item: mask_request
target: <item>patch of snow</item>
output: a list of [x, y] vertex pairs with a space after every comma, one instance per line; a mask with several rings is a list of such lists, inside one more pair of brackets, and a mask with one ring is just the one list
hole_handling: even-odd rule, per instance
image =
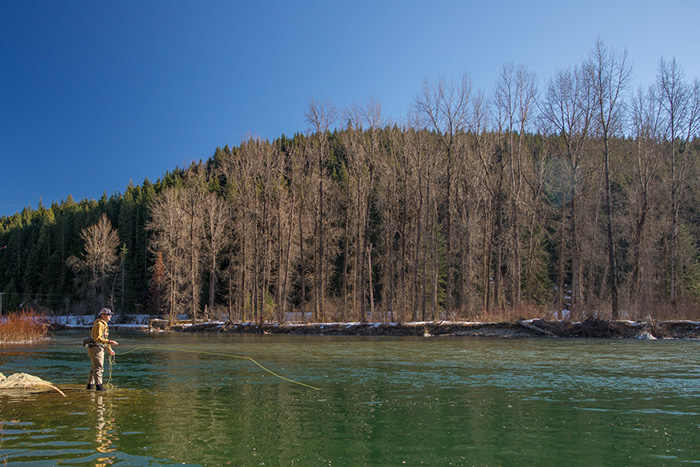
[[[78, 328], [91, 327], [96, 319], [95, 315], [68, 315], [66, 316], [47, 316], [46, 319], [50, 323], [71, 328]], [[153, 317], [149, 315], [120, 315], [114, 314], [109, 327], [115, 327], [136, 328], [148, 326], [149, 322]]]

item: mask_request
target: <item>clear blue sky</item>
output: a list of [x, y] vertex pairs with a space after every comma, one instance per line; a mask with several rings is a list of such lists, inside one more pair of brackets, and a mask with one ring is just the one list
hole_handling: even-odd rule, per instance
[[538, 75], [541, 90], [555, 70], [582, 63], [597, 37], [619, 50], [627, 47], [635, 75], [634, 88], [653, 83], [660, 57], [676, 58], [690, 80], [700, 76], [699, 35], [700, 1], [601, 0], [528, 2], [524, 1], [305, 1], [188, 1], [178, 0], [90, 1], [0, 0], [0, 216], [10, 215], [29, 205], [36, 209], [41, 198], [46, 206], [72, 195], [75, 201], [124, 191], [129, 182], [155, 181], [169, 170], [211, 156], [217, 146], [237, 145], [249, 134], [270, 139], [308, 130], [304, 115], [310, 99], [329, 100], [340, 109], [373, 98], [381, 103], [385, 117], [403, 122], [425, 78], [471, 76], [474, 88], [490, 92], [504, 63], [524, 64]]

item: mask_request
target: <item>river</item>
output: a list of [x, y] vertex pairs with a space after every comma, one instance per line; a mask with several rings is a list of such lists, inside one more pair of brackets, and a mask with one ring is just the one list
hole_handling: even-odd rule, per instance
[[700, 462], [700, 341], [652, 341], [584, 339], [513, 339], [250, 335], [212, 334], [149, 334], [112, 330], [111, 337], [120, 341], [111, 374], [109, 390], [99, 393], [83, 389], [90, 363], [80, 343], [87, 332], [59, 332], [46, 344], [27, 346], [0, 346], [0, 373], [26, 372], [53, 382], [65, 392], [0, 395], [0, 461], [12, 466], [161, 465], [253, 466], [462, 465], [497, 466], [534, 465], [677, 465]]

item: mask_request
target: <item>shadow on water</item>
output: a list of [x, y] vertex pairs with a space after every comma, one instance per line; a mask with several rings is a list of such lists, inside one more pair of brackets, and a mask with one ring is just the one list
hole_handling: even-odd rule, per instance
[[[122, 334], [111, 378], [113, 389], [100, 393], [82, 389], [90, 365], [77, 333], [60, 333], [51, 343], [29, 348], [0, 348], [0, 372], [28, 372], [54, 382], [66, 392], [66, 398], [57, 393], [25, 394], [0, 397], [1, 436], [0, 459], [10, 465], [181, 465], [384, 465], [411, 464], [442, 465], [511, 465], [540, 463], [550, 465], [664, 465], [700, 461], [700, 365], [699, 342], [647, 342], [602, 340], [454, 339], [209, 335], [164, 335]], [[248, 361], [211, 354], [247, 355], [277, 374], [318, 387], [318, 391], [280, 380]], [[125, 354], [141, 344], [149, 347]]]

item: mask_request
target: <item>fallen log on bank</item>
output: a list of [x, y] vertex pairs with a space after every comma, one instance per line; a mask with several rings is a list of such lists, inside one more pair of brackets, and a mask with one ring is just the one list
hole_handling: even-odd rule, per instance
[[543, 329], [533, 324], [525, 322], [526, 321], [517, 321], [517, 324], [527, 329], [533, 330], [537, 333], [553, 337], [558, 337], [553, 333], [545, 329]]

